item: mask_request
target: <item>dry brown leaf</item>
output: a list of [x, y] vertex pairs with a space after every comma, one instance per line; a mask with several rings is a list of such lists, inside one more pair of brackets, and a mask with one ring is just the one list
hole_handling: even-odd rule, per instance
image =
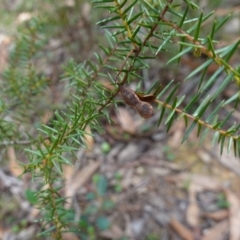
[[204, 217], [209, 218], [215, 221], [220, 221], [226, 219], [229, 215], [229, 211], [227, 210], [219, 210], [221, 211], [214, 212], [210, 212], [202, 213], [201, 216]]
[[94, 140], [92, 134], [91, 128], [88, 126], [90, 125], [88, 125], [85, 130], [86, 134], [84, 134], [85, 143], [87, 148], [87, 151], [92, 151], [94, 144]]
[[107, 80], [101, 79], [100, 81], [102, 85], [106, 88], [111, 91], [114, 91], [115, 88], [113, 84]]
[[64, 232], [62, 235], [63, 239], [66, 240], [80, 240], [80, 238], [73, 233], [71, 232]]
[[189, 203], [186, 214], [186, 218], [189, 225], [194, 228], [198, 228], [200, 223], [200, 211], [199, 207], [197, 203], [196, 196], [196, 194], [199, 190], [198, 186], [195, 184], [191, 184], [191, 185], [188, 192], [189, 192], [188, 197]]
[[176, 121], [171, 128], [170, 132], [170, 136], [168, 140], [168, 145], [173, 148], [178, 148], [181, 143], [184, 132], [185, 127], [184, 122], [183, 120], [179, 120], [181, 121]]
[[[74, 166], [66, 164], [64, 165], [63, 166], [63, 174], [64, 178], [66, 181], [67, 182], [68, 182], [71, 181], [75, 171]], [[67, 185], [69, 183], [66, 183], [66, 184]]]
[[171, 218], [169, 223], [170, 225], [173, 229], [182, 239], [187, 240], [194, 240], [193, 236], [191, 232], [191, 231], [178, 221], [176, 219], [172, 218]]
[[198, 188], [198, 193], [199, 191], [208, 190], [217, 191], [223, 189], [220, 183], [213, 178], [210, 177], [197, 174], [181, 173], [179, 174], [170, 176], [166, 178], [166, 180], [182, 185], [188, 183], [189, 183], [190, 187], [193, 184], [195, 184], [194, 188]]
[[68, 181], [65, 187], [65, 197], [69, 197], [65, 207], [67, 208], [71, 206], [72, 201], [72, 197], [76, 192], [78, 190], [85, 184], [99, 167], [101, 163], [100, 161], [96, 161], [98, 162], [93, 162], [86, 166], [81, 170], [76, 173], [72, 178], [72, 179]]
[[123, 130], [130, 133], [136, 133], [136, 125], [134, 120], [130, 114], [125, 108], [119, 107], [118, 109], [118, 113], [120, 114], [117, 114], [118, 120]]
[[45, 111], [43, 115], [41, 120], [43, 124], [46, 124], [50, 121], [54, 114], [53, 111], [49, 110]]
[[228, 201], [230, 205], [229, 210], [229, 221], [230, 227], [229, 225], [230, 236], [229, 240], [239, 240], [240, 238], [240, 204], [239, 199], [234, 193], [227, 189], [226, 188], [225, 192], [227, 200]]
[[201, 238], [201, 240], [222, 240], [227, 238], [224, 238], [225, 234], [227, 233], [229, 224], [228, 221], [223, 221], [217, 224], [212, 228], [207, 231], [206, 235]]
[[7, 155], [9, 159], [9, 169], [12, 175], [17, 177], [21, 175], [23, 173], [23, 169], [21, 165], [20, 166], [18, 162], [17, 161], [17, 160], [14, 147], [13, 146], [9, 146], [7, 149]]

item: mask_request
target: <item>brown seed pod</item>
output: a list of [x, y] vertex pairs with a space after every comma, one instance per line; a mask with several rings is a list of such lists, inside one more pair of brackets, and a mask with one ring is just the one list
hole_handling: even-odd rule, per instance
[[135, 106], [135, 109], [138, 111], [139, 115], [143, 117], [144, 118], [149, 118], [153, 116], [154, 115], [153, 108], [149, 103], [145, 102], [139, 101], [138, 105]]
[[[120, 92], [123, 100], [126, 104], [136, 109], [140, 116], [141, 116], [144, 118], [149, 118], [153, 116], [154, 115], [153, 108], [148, 102], [142, 101], [141, 101], [136, 93], [132, 90], [121, 85], [119, 85]], [[150, 97], [152, 101], [152, 96], [150, 96]]]
[[127, 105], [135, 107], [136, 106], [137, 106], [140, 101], [138, 97], [133, 90], [130, 89], [123, 86], [119, 85], [121, 95], [123, 100]]

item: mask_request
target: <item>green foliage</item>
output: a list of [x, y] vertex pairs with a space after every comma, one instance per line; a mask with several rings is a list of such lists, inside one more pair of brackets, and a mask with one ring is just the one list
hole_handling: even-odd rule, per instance
[[[86, 197], [88, 202], [89, 202], [88, 206], [83, 212], [79, 221], [80, 234], [83, 239], [97, 239], [96, 232], [99, 231], [103, 231], [109, 228], [111, 224], [108, 218], [104, 213], [108, 211], [113, 210], [115, 207], [115, 203], [107, 198], [106, 194], [108, 182], [105, 176], [100, 174], [95, 174], [93, 177], [93, 182], [95, 187], [95, 191], [93, 192], [89, 192]], [[96, 219], [94, 223], [91, 220], [93, 216], [96, 216]], [[100, 202], [101, 204], [97, 204], [97, 202]]]
[[102, 152], [106, 154], [111, 150], [111, 147], [109, 143], [105, 142], [103, 142], [101, 146]]
[[[63, 239], [62, 234], [69, 226], [69, 218], [71, 211], [64, 208], [64, 204], [67, 200], [60, 195], [60, 191], [63, 185], [62, 173], [64, 164], [72, 165], [75, 159], [75, 153], [79, 147], [87, 148], [85, 136], [89, 135], [87, 127], [93, 132], [103, 133], [102, 118], [112, 123], [109, 108], [117, 110], [118, 104], [116, 96], [119, 91], [119, 87], [116, 83], [115, 78], [122, 84], [134, 82], [138, 86], [149, 81], [142, 74], [148, 72], [153, 64], [157, 62], [157, 57], [163, 53], [169, 53], [165, 64], [173, 68], [181, 65], [181, 60], [186, 54], [191, 54], [196, 58], [206, 56], [205, 61], [182, 80], [182, 84], [172, 80], [166, 84], [155, 78], [155, 84], [149, 87], [146, 92], [155, 92], [156, 97], [155, 102], [159, 111], [156, 126], [166, 124], [166, 131], [170, 130], [175, 121], [184, 118], [186, 126], [186, 132], [181, 142], [185, 142], [196, 127], [201, 144], [206, 138], [210, 129], [215, 133], [212, 140], [212, 144], [219, 144], [221, 154], [226, 145], [228, 151], [234, 150], [235, 155], [240, 156], [240, 139], [239, 132], [240, 124], [230, 121], [238, 106], [239, 98], [240, 74], [239, 67], [231, 67], [230, 60], [239, 49], [240, 41], [217, 49], [216, 46], [218, 34], [231, 15], [221, 18], [212, 19], [214, 12], [206, 13], [199, 8], [198, 1], [173, 1], [143, 0], [139, 1], [113, 0], [93, 0], [93, 14], [102, 12], [103, 19], [99, 19], [97, 23], [98, 30], [104, 31], [104, 40], [98, 39], [99, 47], [89, 61], [86, 56], [66, 60], [63, 67], [57, 66], [61, 74], [61, 81], [64, 86], [63, 91], [67, 96], [64, 100], [64, 104], [56, 105], [52, 102], [48, 103], [38, 102], [41, 95], [45, 96], [47, 90], [52, 88], [53, 76], [49, 76], [46, 70], [49, 65], [43, 61], [55, 62], [54, 50], [48, 51], [50, 39], [64, 38], [62, 43], [69, 53], [84, 51], [84, 47], [78, 46], [79, 36], [69, 38], [69, 28], [77, 35], [78, 8], [69, 8], [49, 3], [52, 7], [43, 14], [39, 13], [19, 27], [19, 31], [16, 35], [9, 59], [8, 65], [3, 74], [4, 81], [0, 83], [1, 94], [0, 109], [0, 140], [3, 146], [14, 144], [19, 145], [20, 152], [24, 151], [30, 161], [24, 165], [24, 174], [30, 172], [34, 182], [39, 182], [41, 186], [38, 192], [27, 191], [26, 195], [31, 204], [36, 204], [41, 211], [43, 217], [38, 221], [42, 224], [43, 230], [42, 235], [52, 235], [56, 239]], [[90, 215], [99, 213], [96, 224], [98, 229], [103, 230], [109, 227], [109, 221], [106, 216], [101, 215], [100, 209], [108, 204], [104, 200], [102, 206], [97, 206], [92, 203], [82, 217], [79, 223], [82, 232], [85, 227], [85, 234], [91, 239], [95, 239], [95, 229], [88, 220]], [[108, 186], [106, 177], [102, 175], [95, 175], [93, 181], [97, 190], [89, 198], [103, 198]], [[196, 87], [190, 100], [185, 100], [186, 96], [178, 96], [179, 88], [183, 84], [187, 85], [192, 81], [196, 81]], [[235, 91], [231, 98], [219, 102], [219, 96], [230, 84], [234, 84]], [[43, 123], [41, 119], [42, 114], [46, 109], [55, 111], [51, 120]], [[215, 92], [207, 92], [219, 79], [219, 75], [224, 77]], [[231, 110], [223, 117], [219, 117], [219, 111], [226, 106], [230, 106]], [[115, 88], [112, 92], [103, 83], [101, 79], [109, 80]], [[219, 67], [211, 76], [206, 71], [214, 63]], [[209, 20], [211, 27], [206, 34], [204, 26]], [[76, 6], [80, 6], [83, 1], [75, 1]], [[108, 152], [109, 148], [103, 145], [103, 151]], [[116, 191], [121, 191], [120, 187], [116, 187]], [[85, 33], [80, 37], [87, 37]], [[213, 109], [209, 114], [208, 109]]]
[[27, 199], [30, 203], [34, 205], [35, 204], [38, 202], [38, 198], [36, 196], [36, 192], [32, 191], [29, 189], [28, 188], [25, 192], [25, 195]]
[[217, 206], [220, 208], [229, 208], [230, 205], [226, 198], [224, 194], [218, 194], [217, 201]]

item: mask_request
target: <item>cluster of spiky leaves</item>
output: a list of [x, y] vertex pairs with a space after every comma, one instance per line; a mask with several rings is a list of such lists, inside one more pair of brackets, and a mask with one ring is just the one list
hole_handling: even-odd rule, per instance
[[[29, 164], [23, 164], [23, 174], [30, 172], [34, 182], [39, 183], [38, 191], [32, 191], [32, 202], [40, 209], [43, 216], [41, 220], [44, 235], [54, 234], [54, 239], [62, 239], [62, 231], [66, 230], [70, 220], [65, 217], [70, 211], [63, 208], [66, 200], [58, 193], [62, 187], [62, 165], [67, 164], [72, 165], [72, 160], [77, 158], [74, 156], [80, 147], [85, 147], [85, 136], [90, 133], [85, 131], [87, 125], [91, 130], [101, 130], [98, 123], [98, 118], [104, 114], [97, 111], [99, 104], [96, 100], [96, 94], [105, 97], [105, 92], [100, 84], [92, 78], [86, 79], [86, 74], [84, 66], [71, 61], [66, 64], [62, 80], [66, 82], [68, 86], [67, 92], [71, 93], [71, 98], [67, 104], [54, 112], [54, 118], [45, 124], [40, 123], [42, 113], [39, 109], [46, 99], [41, 96], [46, 95], [46, 90], [51, 83], [51, 76], [47, 77], [45, 72], [38, 68], [42, 65], [47, 68], [47, 64], [42, 62], [47, 60], [46, 51], [51, 61], [51, 53], [47, 52], [49, 41], [60, 34], [64, 30], [63, 25], [69, 31], [69, 23], [65, 13], [62, 19], [64, 9], [60, 8], [58, 15], [51, 13], [37, 16], [24, 23], [24, 26], [20, 26], [19, 32], [15, 39], [14, 45], [10, 54], [8, 65], [3, 74], [4, 81], [1, 82], [0, 127], [1, 152], [4, 152], [5, 146], [12, 145], [18, 145], [18, 151], [22, 152], [24, 149], [29, 160]], [[66, 157], [67, 153], [71, 156], [71, 160]], [[66, 110], [61, 112], [61, 108]]]
[[[166, 129], [169, 130], [175, 120], [184, 117], [187, 129], [182, 141], [183, 142], [187, 139], [190, 133], [197, 127], [198, 136], [200, 136], [200, 144], [204, 141], [210, 128], [214, 131], [213, 144], [218, 141], [222, 153], [226, 140], [228, 141], [228, 152], [233, 147], [235, 155], [240, 155], [240, 137], [238, 134], [240, 128], [240, 124], [231, 125], [228, 129], [224, 129], [238, 105], [240, 80], [240, 70], [229, 65], [229, 60], [238, 49], [240, 44], [240, 39], [235, 43], [225, 47], [216, 49], [214, 47], [215, 42], [214, 37], [232, 15], [230, 14], [221, 19], [215, 19], [209, 32], [205, 37], [201, 37], [204, 23], [215, 13], [213, 11], [205, 15], [193, 1], [184, 1], [177, 3], [171, 0], [163, 2], [161, 1], [131, 1], [102, 1], [95, 0], [96, 8], [108, 9], [112, 16], [97, 23], [103, 28], [107, 28], [111, 32], [110, 35], [115, 38], [118, 45], [115, 52], [114, 57], [121, 59], [123, 51], [129, 60], [122, 61], [122, 66], [116, 70], [118, 75], [121, 75], [124, 83], [129, 75], [139, 79], [143, 79], [138, 73], [144, 68], [150, 68], [147, 59], [155, 58], [161, 51], [169, 51], [176, 44], [179, 48], [178, 53], [171, 57], [166, 64], [174, 62], [180, 63], [181, 57], [189, 53], [194, 53], [195, 58], [203, 55], [207, 56], [206, 61], [189, 74], [183, 81], [187, 82], [197, 78], [197, 90], [185, 107], [181, 108], [181, 104], [184, 100], [185, 96], [177, 96], [177, 92], [179, 85], [172, 81], [159, 93], [156, 101], [161, 109], [158, 124], [165, 118]], [[222, 101], [216, 106], [216, 99], [234, 80], [237, 92], [230, 98]], [[219, 120], [219, 110], [232, 102], [233, 108], [225, 118]], [[202, 97], [208, 90], [212, 86], [217, 82], [221, 74], [225, 76], [215, 92], [211, 93], [203, 99]], [[212, 76], [208, 77], [206, 73], [209, 67], [213, 63], [217, 64], [218, 68]], [[198, 12], [199, 17], [195, 18], [191, 18], [189, 13], [193, 10]], [[214, 103], [214, 110], [209, 115], [205, 116], [206, 111]], [[193, 112], [192, 109], [195, 104], [199, 105]], [[188, 120], [191, 120], [192, 124], [188, 127]], [[179, 8], [184, 6], [183, 11], [179, 11]]]
[[[65, 199], [58, 194], [61, 185], [58, 181], [61, 177], [63, 164], [72, 164], [70, 160], [65, 155], [70, 153], [74, 157], [79, 146], [85, 147], [85, 135], [90, 133], [86, 132], [87, 125], [93, 131], [103, 131], [99, 119], [103, 117], [111, 121], [108, 110], [109, 105], [117, 108], [117, 102], [115, 97], [119, 91], [119, 87], [115, 82], [117, 78], [122, 84], [136, 80], [138, 84], [146, 80], [142, 77], [142, 70], [150, 68], [157, 55], [170, 50], [179, 47], [178, 52], [166, 64], [173, 62], [179, 63], [182, 56], [192, 51], [196, 56], [207, 55], [206, 61], [182, 80], [187, 82], [197, 79], [197, 90], [189, 101], [182, 106], [186, 96], [177, 96], [179, 85], [173, 80], [162, 88], [158, 80], [148, 91], [158, 93], [155, 101], [159, 107], [159, 117], [157, 125], [161, 124], [164, 118], [167, 132], [178, 118], [185, 118], [187, 129], [182, 141], [186, 140], [195, 127], [202, 143], [211, 128], [214, 132], [213, 143], [220, 142], [222, 153], [226, 140], [228, 140], [228, 151], [233, 147], [235, 155], [240, 155], [240, 142], [238, 133], [240, 124], [235, 124], [226, 129], [224, 127], [236, 109], [239, 97], [238, 89], [240, 84], [240, 71], [229, 64], [229, 60], [237, 50], [240, 42], [215, 50], [214, 45], [214, 37], [231, 15], [222, 19], [213, 21], [211, 31], [204, 37], [200, 37], [203, 24], [213, 15], [213, 11], [205, 15], [193, 1], [186, 0], [179, 3], [173, 1], [143, 0], [92, 0], [95, 11], [109, 12], [108, 17], [98, 22], [98, 26], [105, 30], [105, 38], [109, 44], [99, 44], [100, 50], [95, 54], [96, 60], [86, 61], [82, 64], [78, 64], [71, 60], [65, 65], [62, 78], [67, 84], [71, 97], [63, 111], [55, 111], [55, 115], [50, 125], [40, 124], [38, 128], [39, 136], [29, 137], [29, 146], [27, 150], [30, 163], [24, 166], [25, 172], [31, 172], [34, 179], [41, 178], [42, 188], [36, 193], [39, 207], [47, 213], [42, 221], [46, 226], [49, 222], [54, 226], [43, 233], [54, 232], [56, 240], [62, 238], [61, 232], [67, 229], [67, 223], [62, 216], [67, 213], [63, 211]], [[51, 36], [45, 34], [49, 29], [49, 22], [40, 18], [31, 20], [28, 30], [18, 40], [10, 58], [9, 68], [5, 72], [5, 79], [7, 80], [6, 91], [9, 95], [7, 106], [1, 104], [2, 115], [0, 127], [6, 140], [16, 140], [12, 137], [16, 134], [18, 124], [14, 124], [4, 119], [4, 115], [11, 108], [21, 105], [23, 109], [29, 105], [34, 106], [34, 94], [40, 94], [48, 79], [40, 75], [34, 67], [33, 61]], [[219, 103], [211, 114], [205, 115], [206, 110], [211, 107], [218, 95], [225, 90], [232, 80], [236, 86], [236, 94], [230, 98]], [[226, 74], [224, 78], [216, 91], [203, 98], [208, 89], [217, 81], [220, 74]], [[226, 104], [233, 104], [233, 109], [224, 118], [219, 120], [218, 113]], [[103, 78], [110, 79], [116, 88], [112, 93], [98, 81]], [[219, 67], [216, 72], [208, 79], [207, 70], [214, 61]], [[196, 11], [200, 17], [191, 18], [191, 11]], [[17, 140], [9, 143], [18, 143]], [[188, 122], [192, 123], [188, 127]]]

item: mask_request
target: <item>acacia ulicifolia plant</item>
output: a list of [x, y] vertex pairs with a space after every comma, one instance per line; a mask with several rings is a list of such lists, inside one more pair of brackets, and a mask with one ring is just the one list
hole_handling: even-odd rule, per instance
[[[217, 33], [230, 18], [231, 14], [219, 19], [213, 19], [214, 12], [204, 14], [195, 1], [181, 1], [181, 3], [171, 0], [167, 0], [163, 2], [155, 1], [150, 2], [145, 0], [129, 2], [127, 1], [101, 1], [95, 0], [96, 7], [109, 10], [111, 16], [103, 20], [99, 21], [103, 28], [108, 28], [108, 33], [117, 44], [113, 56], [119, 60], [123, 59], [120, 68], [112, 67], [111, 70], [122, 76], [122, 84], [103, 105], [100, 109], [102, 109], [110, 103], [120, 90], [124, 101], [129, 105], [137, 105], [141, 100], [134, 91], [123, 87], [129, 76], [146, 82], [138, 72], [145, 68], [152, 68], [147, 63], [148, 59], [155, 59], [158, 54], [173, 50], [175, 45], [179, 45], [179, 51], [165, 63], [169, 64], [175, 61], [179, 62], [183, 56], [192, 52], [195, 58], [203, 55], [207, 57], [205, 62], [203, 63], [190, 73], [181, 84], [187, 84], [187, 80], [199, 79], [196, 87], [196, 91], [192, 93], [192, 100], [185, 98], [186, 96], [177, 96], [178, 89], [180, 85], [174, 81], [170, 81], [161, 91], [156, 97], [155, 101], [161, 110], [158, 121], [159, 126], [164, 118], [167, 130], [169, 130], [174, 122], [180, 118], [184, 118], [188, 128], [184, 136], [182, 142], [186, 140], [191, 132], [197, 127], [197, 132], [201, 143], [205, 140], [209, 129], [214, 130], [213, 143], [220, 143], [220, 152], [221, 154], [225, 145], [225, 140], [228, 139], [227, 148], [229, 152], [232, 146], [236, 155], [240, 155], [240, 136], [239, 134], [240, 124], [232, 125], [225, 131], [223, 127], [228, 124], [232, 115], [236, 109], [239, 101], [240, 72], [237, 67], [233, 67], [229, 64], [229, 60], [239, 48], [240, 40], [223, 48], [215, 49], [215, 45], [217, 42], [214, 37]], [[218, 103], [217, 107], [211, 105], [215, 104], [220, 95], [234, 80], [237, 88], [233, 96]], [[226, 117], [221, 118], [220, 110], [227, 105], [233, 105], [233, 110], [229, 112]], [[218, 67], [216, 71], [212, 76], [208, 76], [207, 71], [209, 66], [215, 63]], [[210, 90], [218, 80], [220, 74], [224, 77], [223, 81], [215, 91]], [[206, 34], [203, 26], [206, 21], [212, 22], [212, 28]], [[199, 17], [192, 19], [189, 14], [192, 11], [196, 11]], [[147, 107], [151, 116], [153, 112], [148, 105], [142, 104], [138, 106]], [[206, 115], [206, 111], [212, 107], [214, 108], [210, 115]], [[208, 90], [211, 94], [206, 97], [203, 96]], [[188, 127], [188, 120], [192, 120], [192, 124]], [[132, 96], [133, 103], [130, 101], [128, 96]], [[125, 52], [125, 57], [118, 51]], [[181, 108], [183, 102], [185, 107]], [[206, 35], [206, 37], [198, 37], [201, 36]], [[195, 111], [192, 111], [194, 105]]]
[[[63, 30], [57, 31], [50, 31], [57, 26], [66, 26], [66, 15], [64, 15], [63, 24], [59, 24], [59, 18], [47, 21], [55, 16], [53, 13], [30, 22], [27, 26], [28, 31], [23, 31], [22, 36], [10, 58], [10, 68], [5, 72], [6, 83], [10, 83], [7, 89], [9, 106], [6, 110], [13, 108], [18, 110], [14, 112], [17, 123], [11, 133], [4, 117], [0, 120], [0, 129], [4, 129], [3, 134], [9, 144], [15, 144], [28, 143], [22, 149], [28, 152], [29, 164], [24, 165], [24, 173], [31, 172], [33, 180], [40, 179], [42, 187], [34, 194], [37, 198], [37, 204], [43, 215], [42, 224], [46, 234], [54, 233], [55, 239], [62, 239], [62, 232], [67, 230], [68, 222], [64, 217], [64, 204], [66, 200], [60, 193], [63, 165], [72, 164], [79, 147], [86, 147], [84, 135], [88, 134], [87, 127], [94, 131], [104, 131], [100, 119], [106, 118], [111, 122], [110, 112], [108, 107], [117, 106], [116, 96], [120, 92], [123, 102], [132, 107], [145, 119], [159, 114], [156, 125], [160, 125], [164, 118], [167, 131], [171, 129], [173, 123], [180, 118], [184, 118], [187, 129], [183, 139], [183, 143], [195, 127], [202, 143], [210, 129], [214, 132], [213, 143], [219, 143], [222, 151], [228, 138], [228, 152], [233, 147], [235, 154], [240, 156], [240, 138], [239, 134], [240, 124], [231, 122], [231, 118], [236, 110], [239, 99], [240, 72], [239, 68], [231, 66], [229, 60], [239, 49], [240, 40], [235, 43], [216, 49], [214, 37], [231, 16], [213, 20], [214, 11], [206, 14], [198, 6], [199, 1], [189, 0], [178, 1], [168, 0], [163, 1], [155, 0], [93, 0], [94, 14], [100, 12], [99, 7], [105, 13], [100, 16], [107, 16], [97, 23], [102, 29], [106, 29], [104, 37], [104, 45], [100, 45], [101, 52], [95, 53], [97, 61], [89, 61], [79, 64], [74, 60], [67, 61], [63, 69], [62, 80], [65, 81], [69, 94], [66, 104], [54, 112], [54, 117], [49, 124], [39, 122], [24, 134], [16, 129], [28, 129], [29, 125], [19, 128], [17, 124], [22, 123], [25, 116], [26, 108], [36, 110], [42, 101], [33, 97], [37, 94], [42, 95], [42, 89], [38, 89], [42, 82], [49, 85], [50, 79], [39, 77], [38, 71], [34, 71], [34, 61], [43, 55], [45, 46], [51, 39], [64, 35]], [[148, 96], [159, 108], [154, 110], [147, 96], [141, 96], [127, 86], [132, 82], [147, 82], [142, 73], [153, 67], [152, 61], [158, 61], [157, 54], [165, 54], [166, 65], [176, 61], [180, 64], [180, 60], [184, 55], [195, 52], [195, 57], [202, 55], [206, 56], [205, 61], [190, 73], [182, 83], [187, 84], [196, 80], [196, 88], [192, 93], [191, 98], [177, 95], [180, 84], [173, 80], [160, 87], [162, 75], [156, 81], [146, 92], [154, 92], [155, 97]], [[230, 98], [217, 102], [219, 95], [233, 82], [237, 89]], [[110, 80], [117, 88], [112, 92], [101, 83], [102, 78]], [[208, 97], [203, 96], [217, 82], [219, 74], [223, 74], [223, 79], [215, 90], [210, 92]], [[233, 110], [227, 112], [221, 119], [218, 115], [220, 110], [230, 104]], [[207, 75], [208, 67], [214, 63], [218, 65], [217, 69], [211, 76]], [[205, 33], [203, 25], [207, 22], [212, 26], [210, 32]], [[28, 138], [21, 141], [13, 138], [22, 135]], [[113, 80], [116, 75], [121, 80], [118, 84]], [[213, 110], [207, 115], [206, 111], [214, 104]], [[222, 128], [230, 121], [230, 125], [227, 129]], [[38, 136], [28, 134], [38, 131]], [[187, 127], [190, 119], [191, 125]], [[67, 25], [67, 30], [72, 29]], [[29, 117], [26, 122], [31, 122]], [[77, 39], [80, 43], [83, 39]]]

